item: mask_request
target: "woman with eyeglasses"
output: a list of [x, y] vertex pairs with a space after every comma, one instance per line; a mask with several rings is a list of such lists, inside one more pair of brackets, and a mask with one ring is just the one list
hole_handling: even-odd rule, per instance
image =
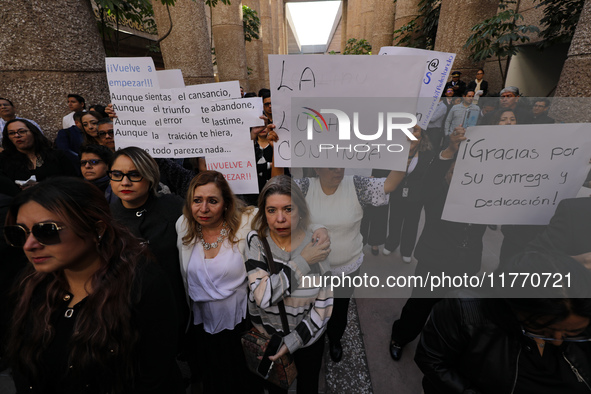
[[7, 122], [3, 131], [2, 144], [4, 151], [0, 153], [0, 167], [5, 174], [23, 189], [52, 176], [76, 176], [76, 170], [63, 151], [53, 149], [50, 142], [35, 125], [24, 119], [14, 119]]
[[12, 319], [6, 359], [10, 364], [18, 392], [75, 394], [82, 393], [183, 393], [182, 381], [175, 358], [178, 337], [175, 322], [178, 318], [170, 285], [157, 265], [150, 260], [146, 245], [142, 244], [123, 227], [114, 221], [106, 201], [98, 189], [80, 178], [57, 177], [43, 182], [20, 193], [13, 202], [8, 212], [4, 236], [9, 244], [23, 249], [30, 263], [18, 284], [16, 303]]
[[110, 164], [112, 160], [113, 152], [109, 149], [103, 146], [97, 145], [87, 145], [80, 148], [80, 158], [79, 162], [83, 178], [96, 186], [105, 193], [105, 197], [109, 203], [113, 202], [119, 198], [111, 190], [110, 179], [107, 174]]
[[112, 163], [108, 174], [112, 191], [119, 199], [110, 205], [114, 217], [131, 231], [136, 237], [141, 238], [155, 256], [158, 263], [164, 270], [173, 286], [176, 303], [181, 315], [179, 323], [179, 331], [183, 333], [188, 317], [188, 311], [186, 305], [186, 298], [180, 272], [179, 256], [176, 243], [175, 223], [182, 214], [183, 200], [178, 196], [171, 194], [157, 194], [160, 176], [158, 166], [153, 158], [143, 149], [136, 147], [128, 147], [119, 150], [112, 156]]
[[[591, 316], [591, 273], [571, 257], [557, 252], [527, 252], [517, 256], [502, 270], [494, 273], [493, 293], [483, 295], [497, 298], [473, 298], [484, 296], [471, 293], [456, 295], [469, 298], [448, 298], [436, 305], [424, 330], [416, 352], [415, 361], [424, 374], [423, 385], [424, 393], [513, 393], [517, 394], [534, 393], [562, 394], [587, 393], [591, 392], [591, 331], [589, 327]], [[503, 286], [501, 276], [505, 279]]]

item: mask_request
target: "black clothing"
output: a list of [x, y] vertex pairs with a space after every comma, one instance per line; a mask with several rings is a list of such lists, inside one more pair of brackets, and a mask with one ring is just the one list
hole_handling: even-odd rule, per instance
[[534, 124], [554, 124], [556, 121], [545, 113], [542, 113], [544, 114], [538, 116], [532, 115], [531, 119], [531, 123]]
[[447, 82], [443, 90], [443, 92], [442, 96], [444, 96], [447, 89], [450, 88], [454, 88], [456, 85], [457, 87], [454, 91], [454, 97], [462, 97], [464, 93], [466, 90], [466, 83], [460, 80], [458, 80], [456, 84], [452, 81]]
[[77, 176], [76, 169], [67, 157], [63, 151], [50, 149], [41, 155], [43, 163], [40, 167], [33, 169], [28, 169], [28, 164], [13, 155], [9, 155], [6, 151], [0, 153], [0, 167], [5, 175], [12, 180], [27, 180], [34, 174], [38, 182], [42, 181], [47, 178], [55, 176]]
[[[330, 341], [340, 341], [346, 328], [347, 323], [348, 309], [351, 297], [354, 291], [354, 287], [345, 286], [335, 287], [334, 291], [333, 308], [330, 320], [327, 325], [326, 334]], [[347, 275], [347, 276], [354, 277], [359, 275], [360, 269], [358, 269]]]
[[[505, 312], [501, 315], [487, 312], [495, 305], [501, 309], [502, 300], [463, 298], [444, 299], [434, 307], [431, 318], [425, 327], [415, 355], [415, 361], [424, 374], [423, 387], [425, 394], [440, 393], [460, 393], [487, 394], [512, 393], [516, 383], [525, 377], [520, 368], [524, 350], [532, 346], [532, 341], [523, 335], [519, 324]], [[561, 374], [570, 369], [572, 376], [567, 377], [564, 388], [569, 384], [573, 384], [580, 388], [586, 387], [591, 381], [591, 366], [589, 358], [591, 343], [566, 343], [557, 353]], [[577, 383], [576, 372], [585, 381]], [[574, 392], [569, 390], [560, 390], [553, 393]], [[531, 371], [531, 365], [526, 371]], [[554, 346], [548, 343], [547, 347]]]
[[[486, 96], [488, 92], [488, 82], [484, 80], [483, 80], [480, 85], [480, 90], [484, 91], [483, 92], [482, 96]], [[467, 85], [466, 90], [472, 90], [476, 92], [476, 88], [477, 84], [475, 80], [471, 80]]]
[[[184, 393], [181, 377], [175, 358], [178, 337], [175, 325], [170, 323], [177, 320], [177, 312], [173, 304], [173, 298], [170, 284], [162, 278], [161, 270], [154, 263], [145, 263], [138, 267], [137, 276], [131, 291], [133, 324], [139, 331], [139, 339], [134, 351], [134, 358], [137, 365], [134, 381], [135, 390], [130, 388], [125, 392], [141, 394]], [[114, 369], [114, 364], [104, 367], [97, 363], [91, 370], [75, 373], [76, 365], [69, 366], [68, 358], [69, 350], [69, 340], [73, 333], [76, 320], [84, 312], [88, 296], [72, 308], [68, 308], [69, 299], [60, 300], [61, 304], [51, 316], [51, 323], [55, 330], [55, 337], [41, 356], [41, 365], [42, 381], [36, 381], [13, 370], [18, 393], [69, 394], [105, 394], [112, 391], [114, 377], [122, 372]], [[45, 302], [47, 281], [38, 286], [33, 296], [33, 305]], [[68, 318], [65, 312], [69, 309], [73, 309], [73, 313]], [[69, 294], [64, 292], [60, 298]]]
[[527, 250], [557, 250], [566, 254], [573, 256], [591, 252], [591, 242], [589, 241], [591, 232], [591, 197], [584, 198], [574, 198], [562, 200], [558, 205], [554, 215], [545, 230], [527, 246]]
[[[318, 393], [318, 385], [319, 375], [321, 368], [325, 344], [325, 337], [323, 335], [311, 345], [297, 350], [293, 355], [298, 373], [296, 391], [297, 394], [311, 394]], [[287, 394], [288, 391], [266, 382], [266, 388], [270, 394]]]
[[[447, 171], [453, 160], [443, 161], [436, 157], [431, 170], [435, 178], [428, 177], [427, 185], [433, 185], [433, 189], [429, 189], [426, 194], [433, 197], [425, 201], [425, 225], [414, 254], [418, 261], [415, 274], [425, 278], [429, 275], [445, 275], [450, 276], [476, 273], [480, 269], [483, 247], [482, 238], [486, 229], [486, 225], [478, 225], [448, 221], [441, 219], [448, 191], [448, 186], [442, 175]], [[432, 307], [452, 289], [448, 287], [440, 287], [431, 292], [430, 288], [414, 287], [411, 296], [403, 308], [400, 318], [393, 323], [391, 338], [400, 345], [404, 346], [418, 336], [428, 317]]]
[[412, 172], [405, 176], [398, 186], [390, 195], [389, 208], [390, 206], [389, 226], [389, 230], [385, 246], [386, 250], [393, 251], [400, 245], [400, 252], [402, 256], [412, 256], [417, 238], [418, 227], [421, 213], [425, 200], [427, 200], [429, 191], [432, 187], [426, 182], [433, 182], [433, 179], [426, 179], [430, 172], [430, 167], [435, 161], [435, 155], [438, 154], [438, 149], [434, 151], [429, 151], [419, 152], [417, 165]]
[[175, 226], [176, 222], [181, 215], [184, 202], [181, 198], [175, 195], [170, 194], [156, 197], [151, 195], [143, 206], [136, 209], [128, 209], [124, 207], [120, 200], [111, 203], [110, 207], [114, 218], [129, 229], [133, 235], [144, 240], [148, 245], [150, 250], [154, 255], [158, 264], [163, 270], [172, 286], [179, 317], [178, 325], [180, 334], [184, 333], [189, 315], [186, 296], [180, 268], [179, 252], [176, 245], [177, 237]]
[[15, 248], [8, 245], [5, 240], [4, 236], [2, 236], [3, 232], [6, 215], [13, 198], [7, 195], [1, 193], [4, 191], [0, 189], [0, 254], [2, 262], [0, 265], [0, 372], [4, 369], [2, 359], [4, 352], [5, 337], [8, 327], [14, 303], [9, 297], [10, 292], [21, 271], [25, 268], [28, 262], [22, 248]]

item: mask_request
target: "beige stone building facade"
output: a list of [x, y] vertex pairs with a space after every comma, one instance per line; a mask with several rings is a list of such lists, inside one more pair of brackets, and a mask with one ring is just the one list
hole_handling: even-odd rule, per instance
[[[419, 0], [342, 0], [328, 41], [325, 46], [310, 48], [300, 45], [286, 4], [298, 0], [233, 0], [229, 6], [222, 3], [211, 9], [201, 0], [178, 0], [170, 12], [158, 1], [154, 0], [155, 19], [160, 37], [169, 34], [160, 44], [161, 53], [156, 64], [163, 64], [164, 68], [182, 70], [186, 85], [238, 79], [247, 92], [269, 86], [267, 57], [271, 54], [328, 53], [341, 53], [350, 38], [365, 39], [373, 46], [373, 54], [377, 54], [380, 47], [392, 45], [394, 31], [417, 16]], [[14, 101], [18, 109], [18, 115], [36, 120], [52, 137], [58, 131], [61, 119], [67, 112], [64, 99], [69, 92], [83, 95], [89, 103], [108, 103], [108, 91], [104, 69], [105, 53], [90, 0], [40, 1], [3, 0], [0, 4], [0, 97], [7, 97]], [[540, 52], [528, 45], [512, 60], [506, 84], [519, 86], [527, 96], [591, 96], [591, 85], [587, 83], [591, 72], [591, 0], [587, 0], [573, 42]], [[499, 68], [496, 59], [474, 64], [468, 57], [468, 50], [463, 47], [473, 25], [498, 12], [498, 0], [442, 0], [435, 50], [458, 53], [454, 67], [463, 72], [463, 81], [471, 80], [478, 68], [483, 67], [492, 92], [502, 89]], [[247, 5], [258, 13], [261, 23], [260, 38], [246, 44], [243, 38], [242, 5]], [[520, 0], [517, 5], [527, 24], [539, 24], [541, 9], [535, 7], [533, 0]], [[216, 65], [212, 64], [212, 45], [215, 49]], [[60, 15], [60, 23], [55, 23], [55, 15]]]

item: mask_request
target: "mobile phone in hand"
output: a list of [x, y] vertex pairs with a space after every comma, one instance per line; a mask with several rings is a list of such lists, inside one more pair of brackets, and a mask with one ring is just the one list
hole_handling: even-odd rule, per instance
[[277, 353], [283, 342], [283, 338], [277, 334], [274, 334], [271, 338], [262, 359], [258, 365], [257, 372], [266, 379], [272, 367], [273, 363], [269, 358], [269, 356], [273, 356]]

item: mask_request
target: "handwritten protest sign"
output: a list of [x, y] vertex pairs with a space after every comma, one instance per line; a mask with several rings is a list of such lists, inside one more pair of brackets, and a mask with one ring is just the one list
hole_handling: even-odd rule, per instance
[[546, 125], [480, 126], [468, 128], [466, 134], [467, 140], [461, 143], [442, 218], [450, 221], [480, 224], [523, 224], [542, 225], [547, 224], [554, 213], [556, 206], [562, 199], [576, 196], [590, 168], [589, 161], [591, 157], [591, 124], [553, 124]]
[[159, 88], [158, 78], [152, 58], [106, 58], [106, 66], [109, 88], [119, 87], [124, 88]]
[[[291, 103], [292, 97], [389, 97], [408, 98], [412, 105], [412, 113], [416, 112], [416, 103], [427, 57], [421, 56], [358, 56], [304, 55], [296, 56], [273, 55], [269, 57], [269, 69], [273, 111], [273, 119], [280, 142], [275, 145], [275, 166], [291, 166], [291, 132], [292, 116]], [[360, 108], [360, 113], [376, 116], [375, 112], [370, 108]], [[311, 159], [308, 164], [316, 163]], [[368, 161], [367, 166], [371, 165]]]
[[443, 89], [447, 81], [448, 75], [451, 73], [456, 54], [405, 47], [382, 47], [378, 55], [413, 56], [427, 56], [427, 60], [422, 78], [422, 84], [420, 90], [416, 116], [422, 129], [426, 129], [438, 103], [443, 93]]
[[[410, 117], [414, 115], [414, 103], [407, 99], [385, 98], [341, 98], [293, 97], [292, 103], [291, 148], [292, 165], [296, 167], [308, 167], [312, 161], [314, 167], [361, 168], [387, 169], [405, 171], [407, 166], [408, 150], [410, 144], [407, 138], [412, 136], [412, 128], [407, 126], [413, 121]], [[349, 125], [343, 125], [343, 121]]]
[[[238, 81], [173, 88], [182, 84], [178, 73], [160, 74], [147, 70], [154, 70], [151, 58], [133, 58], [135, 62], [120, 58], [107, 58], [107, 73], [113, 107], [119, 117], [114, 120], [114, 134], [116, 147], [139, 146], [156, 158], [172, 158], [205, 157], [209, 167], [224, 173], [236, 193], [257, 193], [258, 189], [253, 145], [250, 136], [250, 126], [264, 125], [259, 117], [262, 112], [262, 100], [258, 98], [240, 99], [240, 89]], [[163, 77], [163, 85], [172, 89], [159, 88], [158, 77]], [[144, 81], [150, 79], [151, 83], [142, 83], [135, 86], [132, 82], [137, 80]], [[132, 77], [124, 80], [125, 70], [133, 73]]]
[[160, 88], [164, 89], [183, 88], [185, 87], [184, 80], [180, 69], [174, 69], [170, 70], [158, 70], [157, 75], [159, 83]]

